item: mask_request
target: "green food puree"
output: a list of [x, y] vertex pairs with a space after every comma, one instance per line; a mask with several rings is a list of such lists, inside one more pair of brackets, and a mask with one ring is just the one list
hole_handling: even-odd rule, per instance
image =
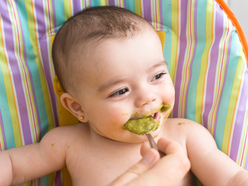
[[[125, 122], [124, 128], [129, 131], [136, 134], [140, 135], [143, 134], [147, 134], [151, 132], [149, 131], [154, 131], [159, 127], [159, 123], [151, 116], [147, 117], [138, 119], [130, 119], [126, 124]], [[163, 112], [167, 111], [171, 106], [167, 104], [162, 103], [160, 111]]]
[[161, 107], [160, 111], [163, 112], [167, 111], [171, 106], [168, 104], [162, 103], [162, 107]]
[[159, 123], [157, 123], [155, 119], [151, 116], [149, 116], [149, 117], [137, 119], [131, 119], [124, 125], [125, 129], [131, 132], [139, 135], [144, 134], [150, 133], [150, 131], [154, 131], [155, 130], [159, 127]]

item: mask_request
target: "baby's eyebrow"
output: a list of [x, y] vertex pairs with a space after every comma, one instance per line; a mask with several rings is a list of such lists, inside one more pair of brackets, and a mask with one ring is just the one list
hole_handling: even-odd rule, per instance
[[167, 68], [167, 63], [164, 59], [163, 61], [161, 61], [157, 63], [149, 68], [148, 69], [147, 71], [150, 71], [154, 69], [155, 68], [162, 66], [166, 66]]
[[113, 79], [100, 86], [98, 89], [98, 92], [100, 92], [109, 88], [110, 87], [115, 85], [121, 83], [125, 82], [127, 79], [127, 78], [120, 79], [116, 78], [113, 78]]

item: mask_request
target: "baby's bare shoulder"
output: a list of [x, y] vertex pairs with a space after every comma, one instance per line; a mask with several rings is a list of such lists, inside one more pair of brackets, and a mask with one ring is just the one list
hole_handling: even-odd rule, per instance
[[192, 131], [193, 130], [206, 130], [202, 125], [194, 121], [188, 119], [182, 118], [170, 118], [165, 121], [165, 127], [178, 130], [182, 132], [186, 132], [188, 130]]
[[87, 135], [89, 135], [89, 129], [88, 125], [80, 124], [76, 124], [78, 125], [74, 125], [59, 127], [55, 128], [50, 131], [42, 138], [41, 143], [48, 143], [52, 145], [53, 147], [56, 143], [56, 145], [60, 145], [64, 146], [66, 144], [73, 143], [71, 142], [75, 143], [75, 141], [81, 142], [81, 140], [87, 139]]
[[164, 132], [166, 136], [169, 136], [174, 139], [180, 141], [188, 142], [193, 141], [196, 139], [206, 138], [212, 138], [212, 137], [208, 130], [200, 124], [194, 121], [182, 118], [170, 118], [166, 120], [164, 124]]

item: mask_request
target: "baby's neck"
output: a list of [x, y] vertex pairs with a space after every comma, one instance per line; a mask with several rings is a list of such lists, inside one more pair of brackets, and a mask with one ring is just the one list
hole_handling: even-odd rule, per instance
[[126, 152], [131, 150], [132, 151], [140, 151], [140, 146], [141, 148], [142, 143], [134, 143], [122, 142], [110, 139], [102, 136], [98, 134], [92, 129], [90, 129], [90, 137], [93, 145], [94, 143], [95, 145], [95, 147], [103, 147], [107, 150], [108, 149], [110, 150], [111, 148], [111, 152], [115, 151], [124, 151]]

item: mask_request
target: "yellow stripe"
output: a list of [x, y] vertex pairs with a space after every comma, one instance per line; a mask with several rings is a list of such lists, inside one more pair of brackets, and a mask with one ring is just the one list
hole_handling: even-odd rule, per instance
[[141, 16], [142, 16], [142, 9], [141, 4], [141, 0], [135, 0], [135, 13]]
[[69, 19], [72, 15], [72, 8], [71, 1], [69, 0], [64, 0], [64, 8], [65, 16], [65, 20]]
[[205, 48], [202, 55], [201, 59], [201, 63], [200, 72], [197, 85], [196, 101], [195, 110], [195, 121], [199, 123], [202, 123], [202, 115], [205, 90], [205, 85], [206, 79], [205, 81], [207, 70], [207, 68], [209, 64], [209, 55], [210, 49], [212, 45], [213, 41], [213, 27], [214, 11], [213, 11], [214, 7], [214, 2], [212, 1], [208, 1], [207, 4], [207, 8], [206, 12], [213, 12], [211, 16], [206, 16], [206, 43]]
[[102, 6], [106, 6], [107, 4], [107, 0], [100, 0], [101, 7]]
[[[172, 14], [171, 19], [171, 27], [174, 32], [172, 32], [171, 37], [171, 60], [170, 75], [172, 79], [173, 83], [175, 80], [175, 74], [177, 63], [178, 58], [177, 53], [178, 55], [178, 50], [179, 32], [179, 0], [175, 0], [171, 1], [171, 9]], [[175, 12], [177, 13], [174, 13]]]
[[156, 31], [161, 41], [163, 51], [164, 51], [165, 37], [166, 31]]
[[230, 100], [228, 109], [227, 114], [224, 132], [223, 139], [222, 149], [221, 149], [224, 153], [228, 154], [229, 149], [229, 145], [231, 137], [231, 131], [233, 130], [233, 126], [235, 114], [236, 113], [235, 111], [237, 107], [238, 97], [241, 86], [240, 78], [240, 74], [244, 73], [243, 72], [245, 63], [242, 63], [243, 60], [244, 62], [244, 57], [242, 49], [241, 49], [239, 53], [241, 57], [239, 59], [239, 61], [238, 61], [235, 75], [234, 80], [233, 82], [239, 82], [239, 84], [237, 83], [233, 83], [233, 84]]

